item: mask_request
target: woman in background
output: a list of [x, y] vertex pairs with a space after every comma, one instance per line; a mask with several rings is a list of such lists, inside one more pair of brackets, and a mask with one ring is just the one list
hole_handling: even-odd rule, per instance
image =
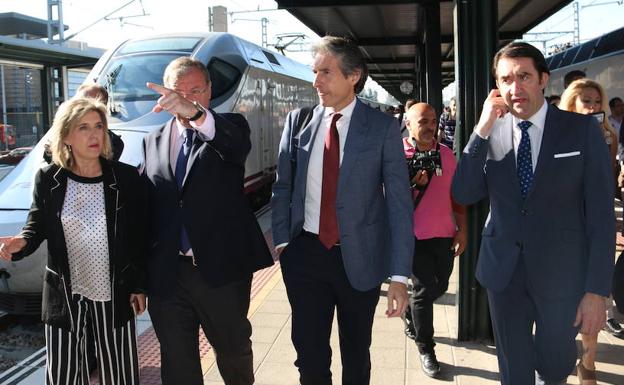
[[[616, 134], [606, 118], [608, 107], [606, 93], [600, 84], [592, 80], [584, 78], [573, 81], [562, 94], [559, 106], [560, 109], [578, 113], [592, 115], [596, 114], [602, 121], [601, 125], [611, 157], [614, 175], [617, 175], [617, 166], [616, 157], [618, 144]], [[583, 353], [577, 368], [577, 375], [582, 385], [596, 385], [595, 361], [596, 355], [598, 334], [590, 335], [582, 334]], [[622, 332], [621, 326], [614, 318], [614, 308], [612, 299], [608, 297], [606, 306], [607, 310], [607, 321], [605, 327], [612, 334], [621, 336]]]

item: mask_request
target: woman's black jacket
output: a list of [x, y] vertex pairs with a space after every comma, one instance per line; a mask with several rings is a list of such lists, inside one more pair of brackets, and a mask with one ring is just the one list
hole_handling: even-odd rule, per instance
[[[111, 288], [113, 307], [113, 321], [116, 328], [125, 324], [133, 315], [129, 300], [130, 293], [144, 293], [146, 277], [145, 265], [147, 248], [146, 244], [147, 204], [145, 184], [135, 168], [119, 162], [100, 158], [102, 169], [109, 251]], [[13, 254], [14, 261], [29, 255], [37, 249], [43, 240], [47, 240], [48, 256], [42, 295], [42, 322], [73, 331], [77, 315], [76, 303], [71, 300], [72, 293], [67, 250], [61, 218], [69, 171], [53, 163], [41, 170], [36, 174], [32, 205], [25, 226], [20, 234], [26, 241], [26, 247], [18, 253]]]

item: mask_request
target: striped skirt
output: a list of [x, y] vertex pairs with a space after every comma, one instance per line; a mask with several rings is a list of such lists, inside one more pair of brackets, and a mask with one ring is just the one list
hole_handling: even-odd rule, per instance
[[[112, 301], [105, 302], [93, 301], [81, 295], [73, 295], [72, 299], [77, 303], [78, 312], [74, 316], [74, 331], [69, 331], [45, 324], [47, 357], [46, 364], [46, 385], [88, 385], [90, 374], [87, 357], [87, 345], [95, 342], [100, 385], [139, 385], [139, 370], [136, 340], [136, 326], [134, 318], [130, 319], [124, 327], [114, 328], [112, 317]], [[92, 327], [95, 341], [87, 341], [87, 327]]]

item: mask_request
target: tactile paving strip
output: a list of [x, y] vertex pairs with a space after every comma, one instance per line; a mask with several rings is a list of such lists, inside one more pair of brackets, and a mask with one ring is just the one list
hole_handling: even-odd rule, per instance
[[[143, 385], [162, 385], [160, 374], [160, 351], [159, 344], [154, 329], [150, 326], [147, 330], [140, 335], [137, 340], [140, 366], [140, 383]], [[274, 265], [256, 272], [253, 277], [250, 296], [251, 302], [269, 280], [270, 281], [274, 274], [279, 271], [279, 262]], [[208, 355], [211, 349], [210, 345], [200, 328], [198, 331], [200, 358], [202, 359]], [[272, 238], [269, 230], [264, 235], [268, 245], [272, 245]], [[97, 371], [92, 374], [91, 383], [99, 385]]]

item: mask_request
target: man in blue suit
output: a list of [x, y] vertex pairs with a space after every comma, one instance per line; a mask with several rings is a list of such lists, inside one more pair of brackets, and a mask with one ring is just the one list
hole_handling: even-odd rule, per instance
[[481, 117], [465, 148], [453, 182], [452, 192], [455, 200], [463, 204], [473, 204], [485, 198], [490, 199], [490, 213], [484, 227], [476, 275], [479, 281], [487, 290], [493, 324], [502, 383], [506, 385], [563, 384], [574, 367], [577, 356], [575, 338], [578, 332], [589, 334], [598, 332], [605, 323], [605, 296], [609, 295], [615, 250], [614, 233], [613, 181], [607, 146], [598, 123], [593, 117], [561, 111], [545, 102], [543, 91], [549, 79], [548, 67], [540, 51], [527, 43], [511, 43], [500, 50], [494, 58], [493, 69], [498, 89], [492, 90], [484, 103]]
[[392, 276], [387, 296], [389, 317], [400, 316], [407, 305], [406, 281], [411, 269], [414, 239], [411, 233], [413, 205], [410, 196], [408, 173], [403, 153], [398, 120], [362, 104], [355, 95], [361, 91], [367, 78], [366, 63], [358, 47], [346, 39], [326, 36], [314, 49], [314, 85], [322, 103], [312, 110], [309, 122], [304, 125], [300, 110], [289, 113], [280, 144], [277, 174], [272, 200], [272, 220], [273, 240], [280, 258], [283, 276], [292, 310], [292, 340], [297, 353], [296, 365], [299, 369], [301, 385], [331, 385], [331, 349], [329, 343], [334, 312], [337, 311], [344, 385], [361, 385], [370, 383], [370, 359], [369, 350], [374, 312], [379, 299], [381, 282]]

